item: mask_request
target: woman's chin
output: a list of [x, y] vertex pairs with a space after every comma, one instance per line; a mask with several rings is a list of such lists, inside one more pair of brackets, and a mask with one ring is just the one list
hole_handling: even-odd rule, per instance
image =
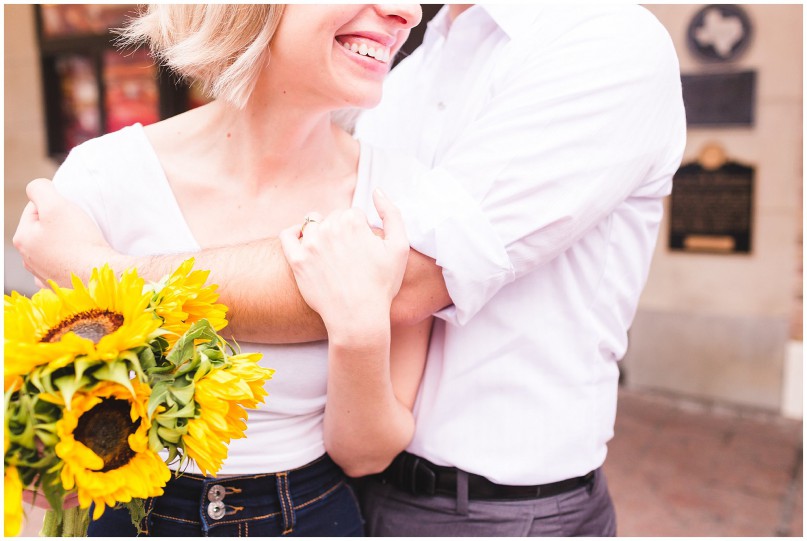
[[375, 107], [380, 103], [382, 96], [380, 88], [378, 91], [358, 93], [355, 93], [348, 101], [347, 107], [363, 109], [371, 109]]

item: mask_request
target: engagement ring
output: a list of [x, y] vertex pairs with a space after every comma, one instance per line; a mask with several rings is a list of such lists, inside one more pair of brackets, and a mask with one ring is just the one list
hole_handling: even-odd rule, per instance
[[315, 219], [311, 218], [308, 216], [306, 216], [300, 230], [299, 234], [299, 238], [302, 238], [306, 227], [309, 223], [317, 223], [319, 222]]

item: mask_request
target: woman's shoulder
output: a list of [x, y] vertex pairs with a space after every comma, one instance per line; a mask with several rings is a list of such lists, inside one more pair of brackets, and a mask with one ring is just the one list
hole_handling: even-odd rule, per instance
[[75, 161], [79, 159], [86, 166], [94, 169], [103, 167], [107, 164], [122, 165], [121, 162], [138, 161], [142, 160], [142, 154], [148, 150], [147, 143], [143, 131], [143, 126], [137, 123], [118, 130], [86, 141], [73, 148], [68, 155], [68, 161]]
[[149, 182], [149, 177], [159, 178], [159, 164], [155, 162], [152, 151], [143, 132], [143, 126], [138, 123], [87, 141], [73, 148], [54, 175], [54, 183], [68, 198], [72, 194], [77, 198], [112, 198], [136, 185], [140, 189], [144, 189]]

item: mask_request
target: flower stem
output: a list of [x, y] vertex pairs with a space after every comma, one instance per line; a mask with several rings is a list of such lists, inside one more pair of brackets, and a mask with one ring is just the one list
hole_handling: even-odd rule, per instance
[[46, 511], [42, 530], [39, 535], [46, 537], [85, 537], [87, 534], [87, 530], [89, 522], [89, 510], [78, 507], [74, 507], [58, 512], [51, 509]]

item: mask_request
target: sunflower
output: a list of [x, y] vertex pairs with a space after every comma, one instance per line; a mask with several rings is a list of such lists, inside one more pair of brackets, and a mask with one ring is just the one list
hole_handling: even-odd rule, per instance
[[227, 454], [227, 446], [231, 440], [245, 437], [247, 413], [245, 408], [253, 408], [263, 401], [267, 393], [264, 388], [265, 381], [271, 378], [275, 371], [258, 366], [262, 354], [240, 354], [229, 357], [231, 364], [227, 367], [212, 370], [195, 383], [194, 399], [197, 405], [198, 415], [194, 418], [189, 420], [186, 434], [183, 438], [184, 447], [188, 457], [194, 460], [201, 471], [207, 475], [215, 475], [220, 468]]
[[23, 514], [22, 497], [22, 493], [23, 487], [16, 467], [12, 466], [6, 466], [4, 473], [4, 536], [18, 536], [21, 530]]
[[165, 336], [171, 347], [176, 341], [188, 328], [192, 324], [206, 318], [217, 332], [227, 325], [226, 315], [227, 307], [216, 302], [219, 296], [216, 292], [217, 285], [204, 286], [210, 272], [198, 270], [190, 272], [195, 260], [191, 258], [184, 262], [170, 275], [155, 287], [155, 311], [163, 320], [162, 328], [171, 332]]
[[132, 269], [126, 272], [117, 280], [111, 268], [105, 265], [102, 269], [94, 269], [87, 288], [77, 277], [73, 276], [73, 289], [62, 288], [50, 281], [52, 290], [40, 290], [29, 299], [14, 292], [4, 298], [5, 334], [4, 350], [5, 356], [4, 379], [6, 390], [18, 381], [17, 377], [27, 375], [36, 366], [47, 365], [52, 370], [67, 366], [80, 356], [90, 363], [115, 360], [123, 352], [146, 345], [160, 325], [160, 320], [148, 309], [151, 295], [144, 291], [144, 280]]
[[167, 466], [158, 454], [148, 448], [148, 431], [151, 425], [146, 410], [150, 387], [133, 379], [134, 395], [122, 385], [105, 381], [89, 391], [77, 393], [73, 396], [70, 409], [65, 408], [63, 417], [57, 424], [56, 429], [60, 440], [54, 449], [64, 464], [60, 475], [65, 490], [76, 490], [81, 508], [87, 508], [95, 502], [94, 521], [101, 516], [106, 506], [112, 507], [118, 502], [129, 502], [133, 498], [146, 498], [160, 495], [171, 474]]

